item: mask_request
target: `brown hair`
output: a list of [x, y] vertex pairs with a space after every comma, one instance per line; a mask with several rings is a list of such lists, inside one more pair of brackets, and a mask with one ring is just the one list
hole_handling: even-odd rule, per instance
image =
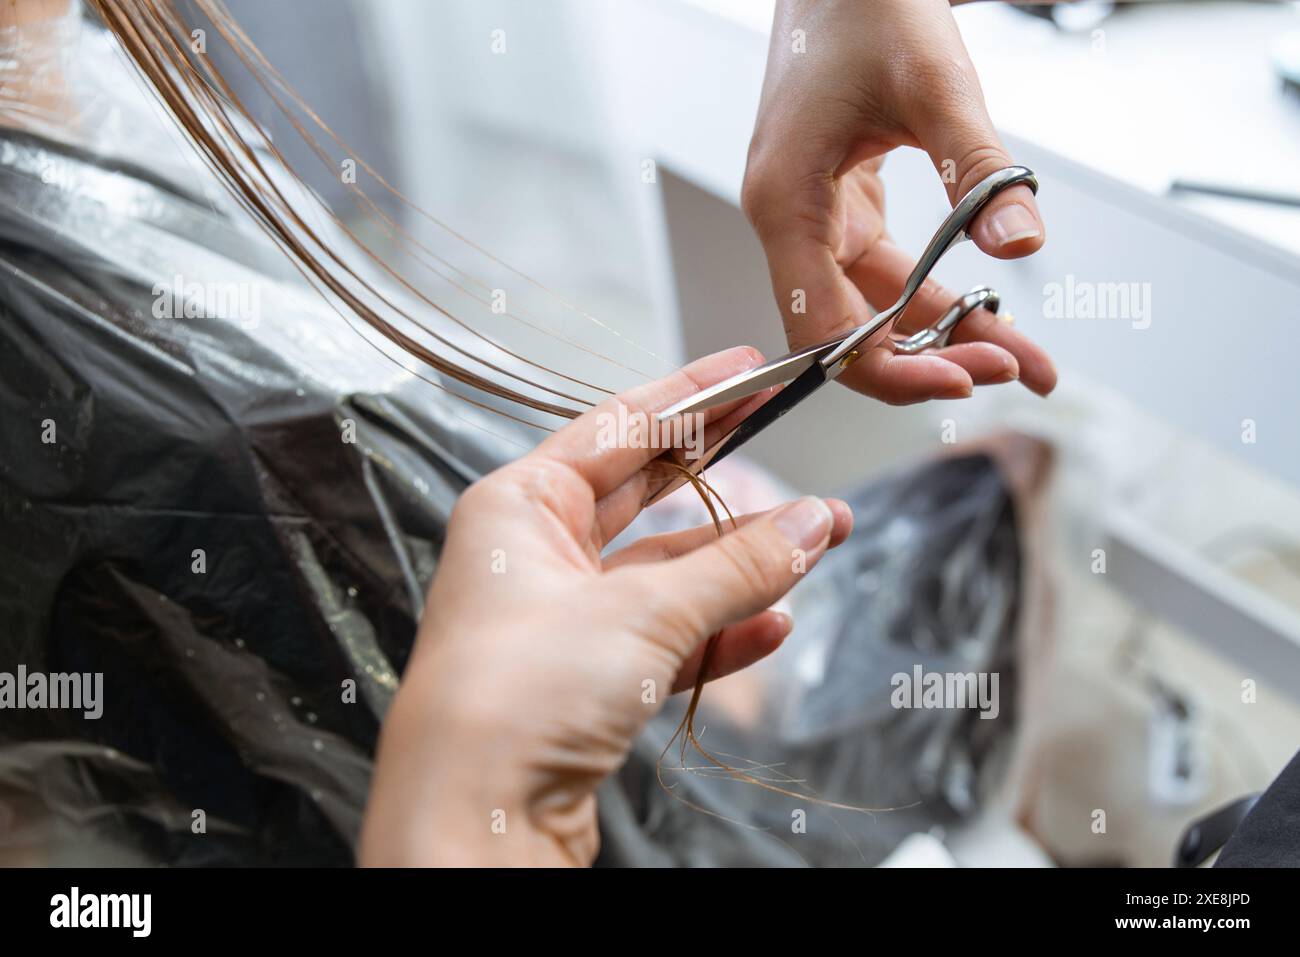
[[[571, 419], [613, 391], [547, 367], [487, 336], [431, 297], [386, 262], [324, 203], [316, 204], [362, 256], [410, 295], [484, 344], [480, 353], [459, 345], [398, 305], [395, 298], [369, 279], [310, 224], [282, 186], [282, 173], [299, 186], [301, 180], [219, 70], [197, 48], [189, 26], [178, 14], [174, 0], [85, 0], [116, 38], [155, 96], [220, 182], [271, 238], [314, 288], [342, 303], [347, 310], [397, 346], [447, 378], [485, 394], [552, 416]], [[296, 107], [321, 134], [348, 150], [272, 66], [219, 0], [192, 0], [310, 148], [328, 165], [331, 161], [319, 139], [291, 107]], [[420, 244], [355, 183], [346, 184], [361, 210], [398, 241], [432, 258], [474, 286], [487, 287]], [[545, 375], [541, 380], [484, 357], [493, 350]], [[448, 390], [459, 399], [530, 425], [539, 425], [458, 391]], [[417, 208], [357, 156], [356, 161], [382, 187], [411, 209]], [[449, 274], [431, 265], [443, 278], [481, 302], [487, 301]], [[473, 244], [449, 227], [418, 210], [464, 243]], [[262, 150], [275, 162], [268, 170]], [[430, 384], [446, 389], [443, 384], [423, 376]], [[572, 339], [565, 341], [598, 355]], [[514, 270], [524, 280], [543, 287]]]

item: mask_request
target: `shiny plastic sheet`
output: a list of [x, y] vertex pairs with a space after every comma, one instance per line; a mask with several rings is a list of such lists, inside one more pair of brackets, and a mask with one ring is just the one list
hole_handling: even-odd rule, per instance
[[[1021, 669], [1017, 637], [1022, 589], [1021, 549], [1015, 501], [996, 463], [986, 454], [971, 454], [901, 471], [844, 495], [855, 513], [855, 533], [791, 593], [795, 630], [775, 655], [740, 676], [729, 678], [705, 691], [698, 722], [703, 746], [726, 763], [782, 787], [868, 811], [830, 809], [811, 800], [784, 796], [720, 773], [688, 748], [683, 773], [679, 745], [665, 755], [661, 776], [654, 768], [686, 704], [676, 699], [652, 722], [620, 778], [602, 792], [606, 829], [603, 863], [853, 865], [878, 864], [910, 833], [957, 826], [975, 816], [1004, 778], [1016, 725]], [[932, 708], [898, 707], [898, 690], [930, 675], [997, 675], [996, 696], [990, 708]]]
[[[362, 806], [377, 727], [406, 657], [449, 510], [464, 485], [508, 456], [508, 425], [448, 400], [360, 344], [355, 333], [304, 291], [276, 291], [284, 268], [273, 248], [200, 204], [117, 170], [105, 185], [94, 163], [18, 133], [0, 139], [0, 393], [3, 424], [0, 465], [0, 672], [103, 673], [108, 706], [98, 721], [54, 710], [5, 711], [0, 726], [0, 786], [16, 807], [5, 843], [46, 845], [42, 828], [71, 828], [68, 841], [84, 851], [88, 835], [106, 840], [109, 860], [121, 851], [176, 863], [348, 861]], [[260, 317], [155, 318], [159, 280], [236, 275], [260, 284]], [[207, 834], [189, 840], [195, 811], [203, 811]], [[356, 681], [356, 703], [344, 702], [344, 681]]]

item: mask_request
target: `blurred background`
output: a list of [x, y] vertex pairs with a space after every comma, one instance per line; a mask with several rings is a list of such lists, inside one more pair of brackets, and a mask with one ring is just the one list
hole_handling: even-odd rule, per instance
[[[951, 288], [991, 283], [1018, 321], [1057, 358], [1062, 384], [1048, 402], [1013, 387], [985, 390], [968, 402], [891, 409], [846, 393], [827, 395], [794, 427], [770, 432], [746, 450], [785, 487], [825, 494], [945, 452], [946, 446], [1013, 432], [1047, 448], [1053, 467], [1032, 515], [1035, 571], [1051, 583], [1028, 620], [1043, 647], [1002, 798], [954, 851], [959, 863], [1165, 864], [1188, 821], [1269, 784], [1300, 742], [1300, 275], [1300, 4], [1167, 2], [1142, 4], [1081, 3], [1022, 10], [1000, 3], [968, 4], [955, 13], [996, 121], [1014, 158], [1038, 172], [1049, 244], [1028, 262], [998, 263], [959, 249], [938, 271]], [[228, 0], [236, 17], [332, 127], [418, 205], [596, 318], [537, 302], [549, 325], [620, 360], [617, 370], [544, 337], [529, 347], [539, 359], [617, 387], [717, 348], [751, 342], [770, 355], [785, 350], [761, 252], [737, 205], [765, 59], [773, 3], [762, 0], [584, 0], [440, 2], [417, 0]], [[919, 250], [948, 207], [926, 156], [902, 150], [886, 163], [891, 231], [904, 247]], [[1145, 315], [1053, 318], [1048, 289], [1069, 283], [1136, 284], [1147, 292]], [[430, 244], [445, 243], [444, 231], [393, 202], [392, 210]], [[298, 164], [324, 196], [345, 203], [333, 173]], [[1104, 834], [1092, 827], [1095, 808], [1112, 809]]]

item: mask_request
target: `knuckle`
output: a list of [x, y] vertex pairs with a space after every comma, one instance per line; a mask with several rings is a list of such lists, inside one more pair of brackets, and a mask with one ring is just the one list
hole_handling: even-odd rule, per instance
[[733, 580], [732, 586], [738, 591], [766, 595], [777, 591], [781, 588], [780, 574], [770, 542], [755, 535], [742, 535], [734, 533], [723, 538], [719, 544], [722, 563]]
[[657, 621], [659, 627], [656, 631], [660, 644], [678, 656], [685, 657], [701, 641], [708, 636], [710, 629], [708, 622], [699, 609], [688, 603], [668, 601], [660, 604]]
[[978, 97], [978, 81], [972, 65], [963, 48], [951, 48], [940, 45], [903, 53], [896, 59], [894, 76], [900, 88], [906, 88], [923, 97], [931, 104], [955, 104], [964, 106]]
[[954, 158], [957, 164], [957, 173], [956, 193], [958, 197], [964, 196], [985, 177], [1007, 165], [1007, 156], [999, 146], [992, 144], [974, 145], [965, 151], [962, 156]]
[[741, 189], [741, 209], [760, 238], [777, 235], [805, 218], [821, 228], [835, 201], [837, 188], [833, 171], [814, 148], [809, 154], [807, 144], [803, 151], [791, 152], [789, 147], [781, 157], [770, 158], [766, 151], [750, 153]]
[[590, 487], [574, 470], [564, 463], [543, 456], [526, 456], [512, 465], [512, 480], [517, 491], [525, 500], [559, 514], [569, 513], [592, 499]]
[[554, 459], [540, 455], [526, 455], [500, 470], [501, 476], [515, 489], [530, 497], [546, 492], [553, 485], [566, 483], [575, 476], [568, 466]]
[[752, 146], [741, 188], [741, 209], [757, 232], [771, 204], [770, 199], [774, 191], [769, 185], [771, 177], [770, 164]]
[[653, 411], [643, 397], [644, 391], [639, 389], [632, 389], [619, 394], [612, 401], [613, 408], [617, 409], [621, 406], [631, 420], [632, 416], [648, 417], [652, 415]]
[[[649, 427], [656, 421], [657, 411], [650, 400], [649, 389], [660, 395], [664, 381], [622, 392], [597, 408], [597, 416], [608, 415], [616, 416], [620, 423], [626, 422], [626, 429], [620, 424], [618, 433], [619, 437], [611, 447], [611, 439], [602, 433], [597, 435], [590, 452], [598, 455], [618, 446], [623, 441], [632, 442], [631, 433], [637, 432], [637, 441], [645, 443], [645, 447], [658, 449], [671, 440], [671, 430], [660, 430]], [[685, 372], [680, 370], [670, 375], [667, 381], [684, 383], [693, 393], [697, 389]], [[662, 397], [655, 400], [662, 403]]]

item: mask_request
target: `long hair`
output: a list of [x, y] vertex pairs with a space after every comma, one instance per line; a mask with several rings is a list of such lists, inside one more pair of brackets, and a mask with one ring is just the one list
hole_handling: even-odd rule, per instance
[[[367, 244], [332, 208], [316, 199], [224, 75], [206, 54], [206, 28], [196, 29], [182, 17], [174, 0], [85, 0], [115, 38], [152, 93], [212, 173], [313, 286], [348, 317], [360, 320], [407, 354], [471, 391], [447, 389], [458, 399], [545, 430], [555, 426], [518, 415], [525, 410], [541, 413], [552, 422], [573, 418], [614, 391], [548, 367], [489, 336], [421, 288]], [[400, 203], [525, 282], [550, 293], [544, 287], [413, 204], [336, 136], [276, 69], [242, 29], [221, 0], [192, 0], [193, 5], [315, 155], [332, 170], [338, 167], [322, 139], [350, 158], [379, 188], [392, 194]], [[490, 307], [492, 288], [418, 241], [353, 179], [343, 181], [362, 214], [456, 290]], [[451, 339], [447, 321], [469, 336], [472, 348]], [[608, 359], [584, 343], [541, 329], [581, 350]], [[322, 214], [338, 235], [326, 236], [311, 223]], [[524, 317], [506, 311], [507, 316], [539, 329]], [[432, 385], [446, 389], [443, 383], [422, 375]], [[486, 396], [506, 401], [485, 403]], [[562, 299], [563, 306], [582, 312]]]

